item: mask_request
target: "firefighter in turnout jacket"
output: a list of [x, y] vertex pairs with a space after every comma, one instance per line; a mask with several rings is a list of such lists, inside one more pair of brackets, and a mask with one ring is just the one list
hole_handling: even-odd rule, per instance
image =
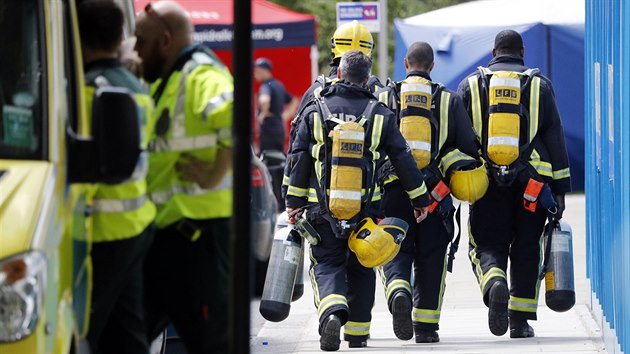
[[[331, 40], [331, 57], [330, 70], [327, 76], [321, 75], [307, 90], [304, 94], [298, 108], [296, 116], [292, 122], [290, 131], [287, 157], [291, 155], [292, 149], [292, 144], [296, 134], [299, 123], [304, 115], [302, 113], [306, 105], [310, 103], [314, 98], [319, 97], [321, 90], [335, 82], [337, 79], [337, 73], [341, 57], [346, 53], [353, 50], [359, 50], [370, 57], [374, 46], [373, 37], [366, 27], [355, 20], [351, 22], [343, 24], [336, 29]], [[371, 74], [366, 87], [373, 93], [384, 86], [382, 84], [376, 76]], [[286, 197], [286, 189], [288, 185], [288, 178], [289, 170], [286, 166], [282, 186], [282, 194]], [[380, 200], [380, 192], [377, 196], [377, 200]]]
[[[377, 92], [378, 99], [386, 104], [398, 115], [398, 125], [410, 148], [418, 166], [424, 174], [432, 202], [427, 219], [418, 225], [413, 223], [413, 209], [405, 202], [406, 196], [398, 178], [389, 161], [384, 164], [379, 174], [384, 187], [382, 206], [385, 215], [404, 219], [411, 225], [397, 257], [381, 269], [389, 308], [393, 316], [393, 329], [398, 338], [404, 340], [411, 339], [415, 329], [416, 343], [439, 342], [438, 325], [445, 286], [447, 247], [454, 235], [453, 213], [454, 209], [450, 188], [460, 197], [472, 202], [484, 194], [488, 184], [486, 171], [479, 159], [473, 129], [459, 96], [441, 85], [431, 82], [430, 73], [434, 65], [433, 48], [426, 42], [416, 42], [409, 47], [404, 62], [407, 73], [406, 79], [400, 82], [394, 82]], [[414, 267], [414, 285], [410, 284], [412, 262]], [[464, 179], [470, 183], [458, 183], [457, 179]], [[413, 295], [413, 313], [411, 308]]]
[[[289, 181], [289, 177], [293, 142], [297, 133], [299, 124], [304, 116], [304, 109], [314, 98], [319, 97], [322, 90], [337, 81], [338, 69], [342, 56], [346, 53], [353, 50], [359, 50], [369, 57], [371, 56], [374, 45], [373, 37], [367, 28], [356, 20], [339, 26], [335, 31], [331, 39], [331, 57], [330, 70], [327, 76], [321, 75], [317, 79], [304, 94], [300, 103], [296, 116], [291, 124], [287, 157], [282, 184], [282, 194], [285, 198]], [[384, 86], [375, 75], [370, 75], [366, 86], [372, 93]], [[381, 194], [380, 188], [374, 191], [372, 200], [376, 204], [380, 202]], [[364, 279], [364, 281], [374, 285], [376, 278], [374, 272], [365, 275], [371, 275], [371, 279]], [[365, 306], [371, 310], [372, 306]]]
[[[306, 208], [305, 217], [319, 234], [320, 240], [316, 245], [311, 245], [311, 261], [310, 274], [320, 321], [320, 345], [322, 350], [331, 351], [338, 350], [340, 343], [340, 326], [345, 325], [344, 334], [351, 347], [366, 347], [375, 290], [373, 266], [381, 265], [396, 253], [383, 254], [377, 249], [365, 250], [363, 242], [374, 236], [383, 236], [381, 225], [374, 227], [373, 220], [363, 218], [378, 216], [378, 210], [370, 209], [369, 205], [374, 196], [376, 164], [387, 155], [399, 174], [400, 182], [414, 207], [418, 223], [425, 218], [429, 201], [421, 172], [415, 167], [415, 163], [397, 127], [393, 113], [375, 99], [366, 86], [371, 67], [371, 59], [360, 51], [350, 51], [343, 56], [338, 74], [340, 81], [322, 90], [320, 99], [312, 101], [306, 108], [293, 146], [286, 202], [289, 216], [297, 216]], [[404, 232], [395, 239], [390, 236], [379, 239], [390, 247], [403, 236]], [[348, 230], [344, 227], [363, 219], [347, 239]]]
[[[478, 279], [485, 303], [489, 308], [488, 318], [490, 331], [497, 336], [505, 334], [509, 325], [511, 338], [534, 337], [534, 331], [526, 320], [536, 320], [541, 259], [540, 240], [547, 215], [555, 213], [557, 219], [561, 218], [564, 208], [564, 195], [571, 190], [569, 165], [562, 125], [555, 99], [552, 83], [535, 69], [528, 69], [523, 62], [524, 49], [521, 35], [511, 30], [504, 30], [496, 35], [492, 59], [487, 68], [480, 68], [461, 82], [458, 89], [471, 119], [491, 176], [488, 190], [485, 196], [472, 206], [470, 217], [470, 257], [475, 274]], [[510, 258], [510, 286], [509, 291], [506, 270]]]

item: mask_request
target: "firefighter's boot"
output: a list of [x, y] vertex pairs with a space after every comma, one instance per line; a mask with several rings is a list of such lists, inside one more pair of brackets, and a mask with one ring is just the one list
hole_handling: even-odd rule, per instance
[[335, 314], [331, 314], [323, 323], [321, 329], [320, 345], [320, 349], [324, 351], [335, 351], [339, 350], [340, 344], [340, 330], [342, 325], [339, 317]]
[[436, 330], [418, 330], [417, 328], [415, 335], [415, 342], [418, 343], [435, 343], [439, 342], [439, 336]]
[[511, 318], [509, 322], [510, 332], [510, 338], [525, 338], [534, 337], [535, 335], [533, 328], [527, 323], [527, 320], [521, 319], [513, 319]]
[[391, 306], [391, 310], [393, 319], [393, 330], [398, 339], [405, 340], [410, 340], [413, 336], [413, 326], [411, 316], [411, 297], [404, 291], [399, 291], [393, 295]]
[[501, 336], [507, 332], [508, 326], [508, 310], [509, 292], [506, 284], [501, 281], [496, 281], [491, 287], [489, 291], [489, 302], [488, 322], [490, 331], [497, 336]]

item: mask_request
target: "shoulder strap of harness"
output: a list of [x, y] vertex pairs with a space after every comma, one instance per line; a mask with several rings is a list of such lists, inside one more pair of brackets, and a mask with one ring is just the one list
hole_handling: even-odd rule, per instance
[[374, 93], [383, 86], [382, 85], [382, 84], [376, 75], [371, 75], [368, 80], [367, 85], [368, 90], [373, 93]]
[[[530, 68], [521, 74], [527, 78], [521, 87], [521, 95], [525, 94], [529, 96], [527, 89], [530, 87], [532, 79], [536, 76], [540, 74], [540, 70], [537, 68]], [[519, 153], [521, 157], [528, 159], [531, 154], [533, 150], [535, 145], [534, 143], [537, 139], [537, 135], [533, 136], [531, 141], [527, 141], [524, 145], [519, 148]], [[531, 113], [527, 108], [528, 126], [533, 123], [529, 120]], [[531, 97], [528, 97], [528, 100], [531, 100]]]
[[391, 101], [392, 103], [391, 110], [396, 114], [396, 118], [399, 119], [400, 101], [400, 92], [401, 82], [389, 81], [387, 87], [391, 88], [390, 92], [391, 92], [392, 97]]
[[[329, 209], [329, 197], [327, 192], [326, 194], [328, 176], [329, 172], [327, 167], [327, 163], [330, 153], [327, 142], [324, 142], [323, 147], [324, 153], [324, 168], [322, 168], [322, 172], [320, 178], [317, 182], [319, 186], [316, 190], [321, 216], [328, 221], [332, 229], [335, 234], [340, 234], [339, 230], [338, 220], [335, 219]], [[317, 112], [319, 116], [320, 122], [323, 132], [324, 141], [327, 139], [329, 133], [326, 122], [332, 115], [326, 103], [324, 98], [317, 95], [313, 101], [316, 106]]]
[[[435, 144], [435, 151], [432, 152], [431, 157], [431, 161], [428, 167], [433, 171], [439, 171], [438, 167], [441, 156], [442, 145], [440, 145], [440, 139], [443, 134], [441, 129], [447, 129], [444, 139], [446, 139], [448, 135], [448, 122], [442, 122], [442, 100], [444, 97], [442, 94], [445, 88], [444, 84], [438, 83], [433, 83], [436, 85], [436, 89], [432, 94], [432, 101], [436, 108], [438, 108], [439, 113], [438, 117], [434, 117], [434, 109], [431, 110], [431, 115], [430, 122], [436, 127], [436, 131], [437, 137], [432, 139], [431, 145]], [[438, 99], [440, 106], [437, 105]], [[447, 123], [446, 127], [442, 126]], [[450, 102], [450, 96], [447, 95], [449, 99]], [[451, 102], [446, 103], [447, 105]]]
[[359, 119], [359, 124], [364, 125], [365, 123], [366, 122], [362, 120], [372, 120], [379, 106], [386, 108], [386, 105], [376, 99], [371, 99], [366, 106]]
[[313, 92], [313, 94], [315, 98], [319, 98], [320, 96], [321, 91], [330, 85], [333, 81], [329, 78], [323, 74], [318, 76], [315, 82], [318, 83], [319, 87], [316, 87]]

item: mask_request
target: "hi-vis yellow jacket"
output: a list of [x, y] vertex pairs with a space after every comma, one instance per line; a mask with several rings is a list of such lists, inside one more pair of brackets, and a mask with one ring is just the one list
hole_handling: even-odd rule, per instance
[[[565, 194], [571, 190], [569, 163], [562, 124], [556, 103], [554, 90], [551, 81], [542, 75], [537, 75], [532, 78], [531, 83], [521, 94], [521, 104], [528, 108], [529, 120], [525, 126], [521, 124], [520, 145], [531, 143], [533, 148], [530, 156], [520, 156], [521, 160], [530, 164], [551, 188], [554, 194]], [[481, 85], [480, 75], [476, 72], [463, 80], [458, 87], [458, 92], [462, 97], [466, 109], [473, 122], [473, 127], [481, 144], [485, 147], [486, 133], [488, 121], [487, 109], [488, 105], [487, 95]], [[508, 55], [494, 57], [487, 67], [494, 72], [501, 71], [525, 72], [527, 69], [522, 58]]]
[[[318, 189], [321, 189], [319, 181], [323, 176], [329, 175], [330, 163], [326, 158], [325, 150], [332, 151], [332, 140], [325, 135], [336, 123], [331, 120], [325, 120], [327, 127], [323, 126], [316, 105], [313, 101], [304, 111], [304, 119], [301, 120], [295, 140], [292, 147], [292, 154], [288, 157], [289, 169], [289, 177], [286, 200], [286, 206], [290, 208], [298, 208], [310, 203], [318, 203]], [[387, 155], [398, 173], [403, 187], [406, 191], [414, 207], [422, 207], [430, 204], [423, 177], [407, 148], [405, 141], [398, 129], [393, 113], [384, 106], [379, 106], [374, 117], [366, 117], [365, 129], [364, 156], [373, 172]], [[335, 119], [347, 121], [356, 121], [363, 112], [369, 101], [375, 101], [375, 97], [367, 90], [345, 82], [341, 81], [324, 89], [321, 93]], [[375, 179], [364, 178], [364, 183], [375, 183]], [[363, 184], [364, 191], [375, 186]], [[329, 180], [325, 183], [329, 188]], [[319, 190], [320, 196], [324, 192]]]
[[233, 97], [233, 80], [226, 68], [212, 54], [198, 44], [185, 49], [176, 63], [175, 69], [163, 85], [160, 79], [151, 86], [151, 93], [157, 103], [154, 118], [156, 126], [150, 145], [149, 170], [147, 179], [150, 198], [157, 206], [156, 226], [161, 229], [183, 218], [199, 220], [231, 217], [232, 211], [232, 173], [227, 174], [224, 179], [216, 188], [204, 189], [195, 183], [182, 181], [174, 167], [184, 152], [211, 163], [215, 160], [219, 147], [229, 148], [232, 144], [231, 132]]
[[[95, 184], [92, 207], [93, 213], [93, 242], [113, 241], [125, 239], [139, 235], [153, 220], [156, 214], [156, 207], [147, 197], [146, 177], [148, 168], [147, 153], [143, 152], [140, 157], [133, 175], [128, 179], [119, 184]], [[151, 126], [147, 118], [152, 114], [153, 104], [151, 99], [136, 77], [122, 66], [117, 59], [102, 59], [87, 64], [85, 69], [86, 89], [86, 107], [91, 110], [95, 86], [113, 86], [126, 88], [133, 92], [139, 111], [141, 122], [143, 148], [146, 148]]]

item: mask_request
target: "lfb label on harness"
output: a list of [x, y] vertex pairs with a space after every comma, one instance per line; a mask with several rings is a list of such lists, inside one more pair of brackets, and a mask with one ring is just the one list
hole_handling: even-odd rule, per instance
[[498, 89], [494, 92], [496, 92], [496, 97], [499, 98], [511, 98], [516, 99], [517, 97], [517, 91], [512, 89]]
[[409, 106], [422, 107], [424, 108], [428, 106], [428, 97], [423, 95], [407, 95], [405, 101], [408, 107]]
[[363, 145], [362, 143], [358, 143], [342, 142], [341, 145], [341, 151], [345, 153], [357, 154], [362, 155], [363, 151]]

